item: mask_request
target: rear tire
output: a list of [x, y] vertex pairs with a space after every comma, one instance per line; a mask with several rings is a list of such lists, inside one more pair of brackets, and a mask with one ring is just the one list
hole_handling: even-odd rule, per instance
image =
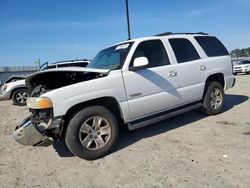
[[102, 106], [90, 106], [76, 113], [70, 121], [66, 132], [65, 139], [66, 144], [70, 151], [79, 157], [88, 160], [93, 160], [104, 156], [108, 154], [111, 150], [115, 144], [118, 138], [119, 134], [119, 128], [118, 123], [116, 118], [111, 111], [106, 108]]
[[221, 112], [222, 109], [224, 105], [225, 96], [223, 87], [222, 86], [219, 82], [214, 81], [209, 83], [208, 84], [208, 85], [206, 89], [205, 88], [205, 93], [204, 97], [203, 102], [202, 112], [207, 115], [215, 115]]
[[15, 91], [12, 96], [12, 100], [14, 105], [17, 105], [22, 106], [26, 105], [26, 102], [30, 95], [30, 93], [28, 89], [19, 89]]

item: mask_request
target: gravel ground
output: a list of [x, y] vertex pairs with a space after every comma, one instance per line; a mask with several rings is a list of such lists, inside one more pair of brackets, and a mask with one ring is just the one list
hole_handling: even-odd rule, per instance
[[189, 112], [151, 126], [130, 132], [122, 131], [119, 142], [113, 153], [103, 158], [93, 161], [87, 161], [74, 156], [59, 142], [55, 142], [54, 145], [46, 148], [39, 148], [22, 146], [12, 140], [11, 135], [17, 124], [29, 114], [27, 107], [23, 107], [13, 106], [10, 101], [0, 101], [0, 188], [25, 187], [138, 187], [250, 187], [250, 104], [249, 100], [250, 92], [249, 88], [250, 84], [250, 75], [238, 75], [235, 87], [227, 91], [225, 106], [222, 113], [218, 115], [209, 117], [202, 115], [198, 112]]

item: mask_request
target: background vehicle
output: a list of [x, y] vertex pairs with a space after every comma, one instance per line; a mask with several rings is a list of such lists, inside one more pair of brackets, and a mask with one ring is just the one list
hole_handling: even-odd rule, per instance
[[[12, 99], [14, 105], [26, 105], [27, 98], [29, 97], [31, 93], [28, 89], [25, 84], [25, 78], [21, 77], [13, 77], [8, 80], [5, 83], [1, 88], [0, 93], [0, 101], [3, 100], [8, 100]], [[46, 63], [42, 65], [40, 71], [48, 69], [51, 69], [61, 67], [84, 67], [88, 65], [89, 61], [84, 59], [82, 60], [76, 60], [60, 61], [55, 63], [51, 63], [51, 64]]]
[[233, 67], [233, 72], [236, 76], [238, 73], [244, 73], [249, 74], [250, 72], [250, 62], [249, 60], [245, 60], [243, 61], [242, 61]]
[[53, 68], [68, 67], [86, 67], [90, 62], [90, 60], [84, 59], [80, 59], [78, 60], [73, 60], [61, 61], [49, 64], [48, 62], [44, 63], [41, 67], [40, 70], [52, 69]]
[[16, 81], [25, 79], [25, 77], [11, 77], [11, 78], [5, 81], [5, 84], [12, 82], [15, 82]]
[[2, 86], [0, 93], [0, 100], [8, 100], [12, 99], [13, 103], [13, 104], [18, 105], [26, 105], [26, 101], [30, 94], [30, 93], [25, 84], [25, 79], [21, 79], [23, 80], [19, 80], [6, 83]]
[[42, 71], [29, 76], [26, 80], [27, 86], [30, 90], [34, 90], [32, 96], [27, 103], [32, 114], [14, 132], [13, 137], [19, 144], [38, 146], [49, 145], [52, 139], [65, 139], [67, 145], [71, 152], [82, 158], [90, 160], [104, 156], [110, 151], [118, 139], [120, 126], [126, 126], [130, 131], [197, 108], [202, 108], [203, 113], [210, 115], [215, 115], [221, 112], [224, 102], [224, 90], [233, 87], [235, 79], [232, 73], [231, 59], [225, 47], [217, 38], [203, 33], [186, 33], [180, 34], [164, 33], [156, 36], [134, 39], [120, 43], [100, 51], [86, 68], [77, 69], [72, 67]]

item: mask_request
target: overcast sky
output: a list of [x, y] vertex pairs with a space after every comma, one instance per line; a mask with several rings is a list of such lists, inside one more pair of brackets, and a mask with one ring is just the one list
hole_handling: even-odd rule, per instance
[[[41, 62], [52, 62], [63, 60], [86, 58], [91, 59], [99, 50], [113, 44], [127, 39], [127, 34], [125, 8], [125, 0], [0, 0], [0, 66], [29, 65], [34, 65], [34, 61], [40, 58]], [[132, 38], [152, 35], [168, 31], [175, 32], [197, 32], [202, 31], [216, 36], [224, 43], [228, 50], [236, 48], [250, 47], [250, 0], [209, 0], [205, 1], [197, 0], [129, 0]]]

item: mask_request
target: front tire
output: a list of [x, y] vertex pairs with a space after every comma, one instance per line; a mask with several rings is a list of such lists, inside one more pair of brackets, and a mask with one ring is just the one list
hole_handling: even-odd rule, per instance
[[224, 105], [225, 96], [223, 87], [222, 86], [219, 82], [214, 81], [209, 83], [205, 91], [205, 95], [204, 95], [202, 112], [207, 115], [215, 115], [221, 112], [222, 109]]
[[85, 159], [89, 160], [93, 160], [104, 156], [110, 152], [112, 148], [115, 144], [118, 138], [119, 134], [119, 128], [118, 123], [116, 118], [111, 111], [106, 108], [102, 106], [90, 106], [76, 113], [70, 121], [66, 132], [65, 139], [66, 144], [70, 151], [79, 157]]
[[22, 106], [26, 105], [26, 102], [30, 95], [30, 94], [29, 90], [25, 89], [19, 89], [15, 91], [12, 96], [12, 100], [14, 105], [17, 105]]

